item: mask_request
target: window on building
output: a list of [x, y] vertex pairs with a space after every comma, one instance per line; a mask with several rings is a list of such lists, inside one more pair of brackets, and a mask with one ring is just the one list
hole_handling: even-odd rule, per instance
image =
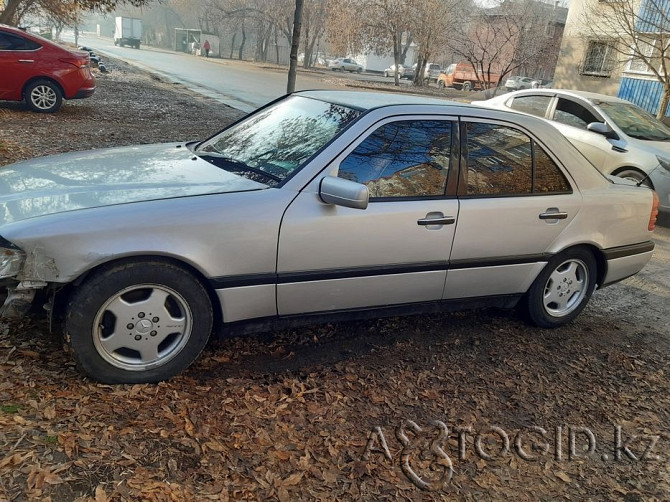
[[616, 50], [613, 42], [609, 41], [595, 40], [589, 42], [581, 73], [585, 75], [591, 75], [609, 77], [616, 64]]
[[646, 73], [651, 73], [648, 65], [652, 60], [656, 41], [652, 39], [651, 40], [637, 39], [631, 49], [631, 58], [629, 62], [628, 71]]

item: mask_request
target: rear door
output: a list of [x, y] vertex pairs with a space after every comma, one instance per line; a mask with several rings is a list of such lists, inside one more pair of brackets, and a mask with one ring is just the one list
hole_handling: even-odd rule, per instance
[[370, 203], [365, 210], [323, 204], [318, 197], [318, 178], [301, 192], [287, 210], [282, 222], [278, 255], [278, 313], [282, 315], [404, 304], [442, 299], [448, 261], [458, 214], [458, 201], [454, 195], [447, 197], [447, 183], [455, 161], [452, 142], [456, 141], [453, 118], [425, 116], [407, 117], [383, 120], [373, 126], [335, 159], [340, 177], [365, 184], [370, 192]]
[[21, 94], [24, 84], [36, 73], [37, 58], [40, 45], [33, 41], [19, 35], [0, 30], [0, 67], [2, 70], [0, 73], [0, 99], [9, 100], [17, 100], [21, 99]]
[[463, 119], [461, 126], [465, 166], [462, 166], [458, 189], [460, 206], [459, 216], [445, 289], [445, 299], [524, 293], [546, 263], [548, 249], [579, 212], [582, 200], [581, 195], [572, 185], [555, 158], [547, 152], [541, 143], [532, 138], [530, 132], [509, 124], [481, 119]]

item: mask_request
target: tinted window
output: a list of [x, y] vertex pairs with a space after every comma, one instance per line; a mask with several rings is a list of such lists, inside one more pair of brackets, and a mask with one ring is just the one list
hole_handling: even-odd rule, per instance
[[596, 117], [583, 106], [573, 101], [561, 98], [559, 98], [557, 107], [553, 117], [555, 121], [583, 129], [590, 123], [599, 121]]
[[32, 41], [19, 36], [7, 33], [0, 32], [0, 50], [12, 50], [16, 51], [25, 50], [34, 50], [40, 47], [40, 45]]
[[510, 128], [499, 125], [468, 123], [467, 128], [468, 163], [467, 190], [467, 195], [483, 195], [526, 194], [532, 192], [532, 150], [530, 138], [524, 134]]
[[570, 185], [560, 169], [548, 155], [538, 144], [534, 142], [534, 193], [565, 193], [571, 191]]
[[451, 123], [447, 121], [405, 121], [390, 123], [380, 127], [369, 136], [339, 165], [339, 176], [368, 186], [371, 197], [400, 197], [439, 196], [444, 195], [449, 165], [451, 134]]
[[527, 113], [541, 117], [544, 117], [552, 98], [551, 96], [541, 96], [525, 96], [515, 97], [512, 102], [510, 107], [515, 110]]
[[467, 127], [468, 135], [468, 150], [467, 195], [521, 195], [535, 193], [541, 194], [552, 193], [568, 193], [572, 190], [567, 180], [557, 165], [540, 146], [524, 133], [505, 126], [469, 123]]

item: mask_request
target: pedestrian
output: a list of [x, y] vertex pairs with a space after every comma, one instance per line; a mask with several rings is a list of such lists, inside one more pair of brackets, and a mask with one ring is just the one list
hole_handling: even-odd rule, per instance
[[209, 57], [209, 53], [211, 49], [211, 46], [208, 40], [206, 39], [203, 45], [203, 50], [204, 48], [207, 59]]

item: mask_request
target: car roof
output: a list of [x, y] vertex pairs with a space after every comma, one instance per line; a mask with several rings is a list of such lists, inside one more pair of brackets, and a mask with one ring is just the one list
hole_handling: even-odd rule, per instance
[[558, 95], [579, 98], [588, 101], [593, 104], [597, 104], [599, 102], [614, 102], [631, 104], [628, 101], [612, 96], [591, 92], [575, 90], [551, 89], [529, 89], [503, 95], [509, 97], [532, 94], [551, 95]]
[[295, 92], [294, 95], [316, 99], [360, 110], [369, 110], [388, 106], [401, 105], [453, 105], [464, 106], [464, 104], [443, 99], [395, 93], [348, 91], [316, 90]]

